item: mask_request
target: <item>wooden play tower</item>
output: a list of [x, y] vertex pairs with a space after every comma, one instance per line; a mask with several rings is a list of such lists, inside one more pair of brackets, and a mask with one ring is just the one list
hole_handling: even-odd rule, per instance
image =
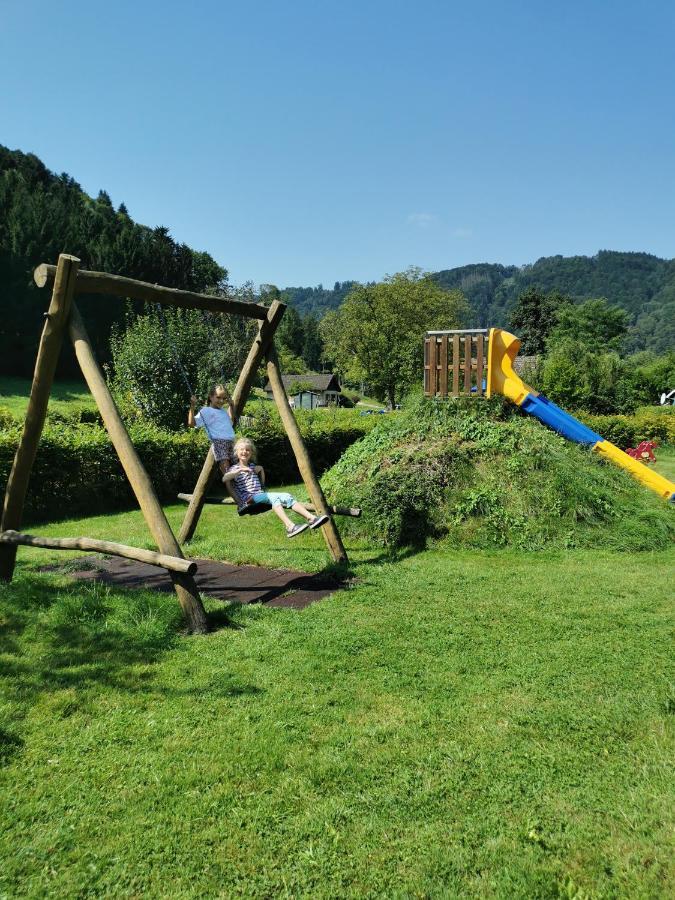
[[426, 333], [424, 347], [424, 396], [441, 398], [465, 396], [469, 397], [484, 396], [487, 377], [488, 343], [488, 329], [466, 329], [462, 330], [430, 331]]

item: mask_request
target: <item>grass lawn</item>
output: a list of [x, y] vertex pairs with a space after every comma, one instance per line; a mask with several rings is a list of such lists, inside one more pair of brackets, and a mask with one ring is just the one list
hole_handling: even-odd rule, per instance
[[[84, 381], [73, 381], [56, 381], [52, 388], [49, 403], [49, 409], [64, 414], [75, 406], [96, 409], [96, 405]], [[32, 382], [28, 379], [8, 376], [1, 376], [0, 381], [0, 406], [7, 408], [15, 417], [24, 417], [26, 410]]]
[[654, 470], [675, 483], [675, 447], [669, 446], [663, 446], [656, 449], [655, 454], [657, 461], [653, 466]]
[[[222, 627], [207, 637], [183, 638], [174, 597], [73, 584], [66, 574], [39, 573], [37, 565], [68, 556], [20, 548], [18, 574], [11, 586], [0, 585], [0, 707], [2, 826], [0, 841], [0, 896], [236, 896], [661, 897], [672, 896], [673, 747], [672, 554], [449, 552], [441, 547], [393, 561], [374, 548], [347, 542], [358, 581], [349, 589], [301, 612], [206, 603]], [[192, 553], [317, 571], [328, 561], [321, 538], [313, 533], [289, 542], [272, 514], [242, 523], [231, 509], [206, 507]], [[33, 533], [84, 534], [149, 545], [138, 512], [30, 529]], [[170, 507], [169, 518], [177, 524], [185, 507]]]

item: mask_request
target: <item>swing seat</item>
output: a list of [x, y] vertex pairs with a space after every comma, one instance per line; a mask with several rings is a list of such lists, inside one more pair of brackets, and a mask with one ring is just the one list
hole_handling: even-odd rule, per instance
[[257, 515], [272, 510], [272, 505], [263, 501], [258, 503], [254, 503], [238, 508], [238, 516], [251, 515]]

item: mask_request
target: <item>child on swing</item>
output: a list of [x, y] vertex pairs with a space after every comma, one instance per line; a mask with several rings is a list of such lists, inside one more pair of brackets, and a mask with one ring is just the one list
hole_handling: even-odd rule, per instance
[[[224, 482], [234, 488], [240, 507], [255, 503], [269, 503], [275, 513], [285, 526], [287, 537], [293, 538], [308, 528], [315, 529], [325, 524], [330, 518], [326, 515], [314, 515], [290, 494], [282, 492], [271, 492], [264, 489], [265, 475], [263, 467], [255, 464], [255, 446], [252, 441], [246, 438], [239, 438], [234, 446], [234, 455], [237, 461], [223, 478]], [[285, 509], [291, 509], [306, 519], [304, 523], [293, 523], [286, 513]]]
[[[220, 469], [223, 482], [225, 482], [225, 476], [233, 463], [233, 446], [235, 434], [232, 422], [232, 400], [226, 387], [222, 384], [215, 384], [211, 389], [208, 396], [208, 405], [201, 408], [196, 416], [197, 397], [191, 396], [187, 423], [190, 428], [199, 427], [204, 427], [210, 440], [214, 458]], [[227, 402], [228, 409], [223, 408]]]

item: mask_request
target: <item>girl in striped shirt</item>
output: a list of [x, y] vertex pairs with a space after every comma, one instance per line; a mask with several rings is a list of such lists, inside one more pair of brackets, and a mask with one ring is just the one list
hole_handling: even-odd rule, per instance
[[[234, 446], [234, 457], [238, 460], [223, 477], [223, 481], [233, 488], [237, 496], [240, 507], [255, 503], [269, 503], [276, 514], [285, 526], [287, 537], [293, 538], [308, 528], [315, 529], [328, 522], [328, 515], [315, 516], [290, 494], [283, 492], [269, 492], [264, 489], [265, 474], [263, 467], [255, 464], [255, 446], [252, 441], [246, 438], [239, 438]], [[286, 513], [285, 509], [291, 509], [303, 517], [306, 522], [295, 524]]]

